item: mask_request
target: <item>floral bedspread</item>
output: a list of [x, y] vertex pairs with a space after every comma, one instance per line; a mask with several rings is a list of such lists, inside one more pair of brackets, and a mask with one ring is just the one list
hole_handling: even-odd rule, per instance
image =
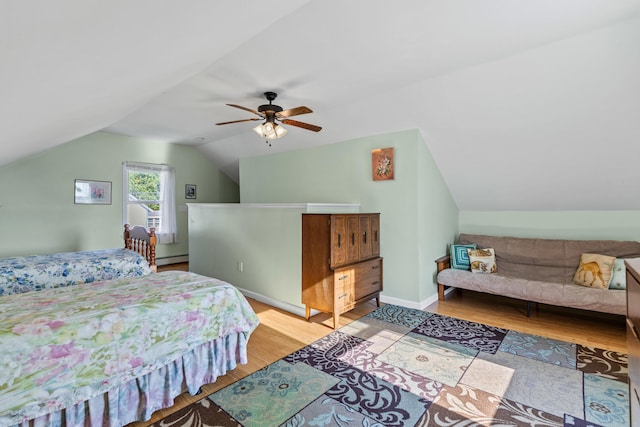
[[181, 271], [167, 271], [155, 274], [5, 296], [0, 301], [0, 425], [11, 425], [85, 401], [168, 364], [196, 346], [226, 335], [242, 333], [248, 336], [257, 326], [260, 321], [242, 294], [233, 286], [220, 280]]
[[39, 255], [5, 258], [0, 258], [0, 295], [5, 295], [73, 285], [133, 276], [143, 276], [152, 272], [147, 262], [143, 256], [131, 250], [122, 248], [91, 251], [60, 253], [48, 255]]

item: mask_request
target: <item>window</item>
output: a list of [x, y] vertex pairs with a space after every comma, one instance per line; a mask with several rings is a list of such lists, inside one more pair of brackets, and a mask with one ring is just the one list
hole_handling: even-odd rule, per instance
[[175, 176], [174, 169], [166, 165], [162, 165], [128, 162], [123, 162], [123, 222], [132, 225], [142, 225], [148, 228], [155, 227], [158, 243], [175, 243], [177, 234], [175, 200]]

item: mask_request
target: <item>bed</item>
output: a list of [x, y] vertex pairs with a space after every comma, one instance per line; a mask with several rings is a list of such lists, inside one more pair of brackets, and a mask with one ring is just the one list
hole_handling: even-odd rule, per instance
[[144, 227], [138, 226], [130, 227], [127, 223], [124, 227], [124, 248], [98, 250], [3, 258], [0, 258], [0, 295], [37, 291], [49, 288], [55, 288], [131, 276], [142, 276], [157, 271], [155, 256], [156, 235], [152, 227], [148, 232]]
[[203, 384], [211, 383], [240, 363], [247, 363], [246, 347], [250, 335], [260, 321], [242, 294], [232, 285], [223, 281], [183, 271], [167, 271], [160, 273], [3, 296], [0, 302], [0, 425], [48, 426], [60, 425], [120, 426], [135, 421], [149, 419], [154, 411], [172, 405], [174, 397], [185, 391], [195, 395]]
[[156, 244], [157, 240], [155, 232], [155, 228], [151, 227], [148, 231], [144, 226], [131, 226], [125, 223], [123, 236], [124, 240], [124, 248], [131, 250], [139, 254], [145, 258], [150, 267], [153, 272], [157, 272], [156, 257]]

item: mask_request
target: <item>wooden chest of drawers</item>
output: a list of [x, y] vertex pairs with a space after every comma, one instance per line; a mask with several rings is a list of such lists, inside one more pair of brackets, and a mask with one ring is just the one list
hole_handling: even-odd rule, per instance
[[340, 315], [354, 308], [357, 303], [375, 298], [379, 306], [379, 295], [382, 290], [382, 260], [380, 252], [379, 214], [303, 214], [302, 229], [302, 301], [306, 308], [306, 318], [309, 319], [311, 309], [333, 314], [333, 327], [338, 327]]
[[631, 426], [640, 425], [640, 259], [634, 259], [625, 261], [626, 268], [627, 308], [627, 317], [626, 315], [627, 329], [628, 359], [629, 383], [629, 392], [631, 423]]

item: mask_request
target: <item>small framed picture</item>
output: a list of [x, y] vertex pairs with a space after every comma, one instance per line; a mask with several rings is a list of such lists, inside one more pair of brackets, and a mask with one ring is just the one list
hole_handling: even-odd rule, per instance
[[109, 181], [101, 181], [77, 179], [74, 182], [74, 204], [101, 204], [106, 205], [111, 204], [111, 187], [112, 183]]
[[372, 177], [373, 181], [388, 180], [394, 180], [394, 147], [389, 148], [378, 149], [372, 150]]
[[195, 199], [197, 198], [196, 189], [196, 185], [192, 184], [186, 184], [185, 187], [185, 199]]

